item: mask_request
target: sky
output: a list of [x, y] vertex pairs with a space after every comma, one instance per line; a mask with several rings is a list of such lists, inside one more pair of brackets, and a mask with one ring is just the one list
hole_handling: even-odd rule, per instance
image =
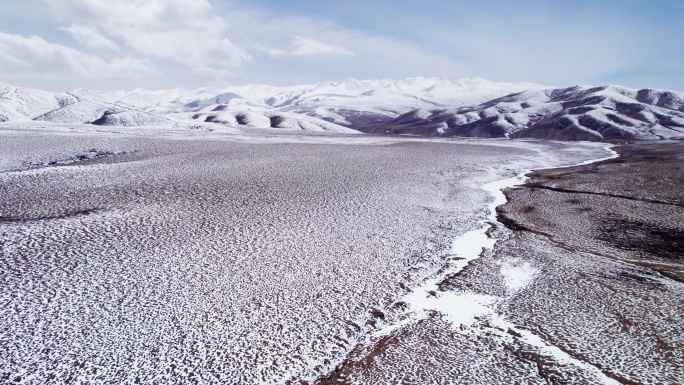
[[283, 0], [26, 0], [5, 2], [0, 13], [0, 82], [54, 91], [66, 91], [82, 87], [99, 90], [188, 88], [250, 84], [295, 85], [347, 79], [398, 79], [421, 76], [456, 78], [480, 77], [493, 81], [524, 81], [556, 86], [616, 84], [636, 88], [660, 88], [684, 91], [684, 24], [679, 20], [684, 13], [684, 1], [678, 0], [478, 0], [347, 0], [343, 1]]

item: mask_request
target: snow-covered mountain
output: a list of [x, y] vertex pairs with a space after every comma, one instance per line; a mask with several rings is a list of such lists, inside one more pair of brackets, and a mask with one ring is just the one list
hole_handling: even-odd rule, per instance
[[684, 139], [684, 93], [649, 89], [638, 90], [615, 86], [593, 87], [576, 86], [570, 88], [531, 90], [504, 96], [477, 105], [465, 106], [454, 109], [436, 110], [427, 115], [414, 111], [402, 115], [394, 119], [360, 125], [356, 128], [366, 132], [405, 134], [491, 137], [534, 138], [561, 140], [568, 140], [673, 139]]
[[277, 110], [251, 105], [243, 99], [235, 98], [222, 103], [207, 104], [201, 101], [198, 105], [205, 105], [192, 115], [191, 118], [199, 121], [254, 128], [266, 127], [282, 129], [316, 131], [324, 131], [348, 133], [360, 133], [350, 128], [315, 117], [297, 113]]
[[47, 112], [75, 102], [77, 98], [71, 94], [65, 93], [57, 93], [26, 88], [18, 87], [8, 84], [0, 82], [0, 122], [22, 120], [39, 116]]
[[56, 93], [26, 88], [12, 86], [0, 82], [0, 122], [9, 122], [31, 120], [45, 122], [73, 124], [84, 124], [126, 126], [136, 126], [152, 124], [169, 124], [174, 122], [167, 118], [128, 107], [102, 101], [97, 98], [85, 98], [74, 93]]
[[537, 138], [561, 140], [684, 139], [684, 93], [672, 91], [647, 89], [636, 90], [618, 86], [554, 88], [532, 83], [497, 83], [478, 78], [464, 79], [425, 78], [419, 77], [400, 80], [350, 80], [286, 87], [255, 85], [150, 91], [141, 89], [130, 91], [95, 91], [79, 89], [69, 93], [54, 93], [10, 86], [0, 83], [0, 121], [37, 120], [60, 123], [114, 125], [162, 125], [181, 122], [199, 124], [219, 124], [236, 127], [394, 134], [410, 134], [428, 136], [455, 136]]
[[173, 121], [162, 116], [121, 106], [114, 104], [97, 102], [79, 99], [72, 103], [50, 111], [34, 118], [33, 120], [38, 121], [72, 124], [77, 123], [89, 124], [105, 126], [135, 126], [148, 125], [152, 124], [157, 125], [172, 124]]
[[302, 112], [341, 123], [348, 124], [344, 116], [345, 111], [357, 112], [392, 117], [417, 109], [428, 111], [447, 106], [473, 105], [516, 92], [532, 89], [544, 89], [544, 86], [532, 83], [496, 83], [477, 78], [456, 80], [452, 79], [417, 77], [397, 81], [388, 79], [378, 80], [363, 80], [349, 79], [339, 82], [324, 82], [312, 85], [281, 87], [261, 85], [232, 86], [223, 88], [209, 87], [186, 91], [179, 89], [163, 91], [147, 91], [139, 89], [127, 93], [119, 91], [109, 92], [95, 92], [81, 89], [74, 91], [74, 94], [93, 99], [136, 107], [147, 111], [159, 113], [182, 112], [217, 104], [223, 104], [234, 99], [244, 99], [244, 105], [282, 111]]

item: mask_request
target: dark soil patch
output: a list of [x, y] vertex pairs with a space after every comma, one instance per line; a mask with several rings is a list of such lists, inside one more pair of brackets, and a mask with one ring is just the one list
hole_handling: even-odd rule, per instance
[[616, 248], [624, 250], [643, 252], [656, 257], [671, 259], [684, 260], [684, 229], [676, 227], [669, 227], [662, 224], [654, 223], [649, 223], [627, 219], [616, 216], [610, 216], [602, 220], [601, 224], [606, 230], [602, 233], [595, 235], [597, 239], [609, 243]]

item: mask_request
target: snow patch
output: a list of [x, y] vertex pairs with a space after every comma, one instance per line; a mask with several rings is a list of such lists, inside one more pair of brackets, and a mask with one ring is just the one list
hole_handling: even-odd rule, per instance
[[539, 274], [539, 270], [527, 262], [523, 262], [518, 260], [507, 260], [500, 265], [500, 273], [504, 278], [504, 282], [509, 291], [516, 291], [525, 287], [533, 281], [535, 277]]

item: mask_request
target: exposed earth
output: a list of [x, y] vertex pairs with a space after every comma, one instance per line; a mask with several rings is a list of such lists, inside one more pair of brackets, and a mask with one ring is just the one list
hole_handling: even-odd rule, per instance
[[[684, 382], [684, 341], [682, 337], [684, 306], [684, 173], [681, 168], [684, 157], [684, 144], [635, 143], [615, 146], [618, 158], [581, 166], [534, 171], [525, 185], [505, 190], [509, 202], [497, 208], [499, 223], [489, 234], [500, 239], [493, 252], [486, 252], [459, 273], [445, 278], [434, 295], [443, 296], [453, 293], [472, 298], [483, 307], [470, 324], [453, 327], [443, 314], [435, 312], [420, 322], [398, 329], [379, 339], [371, 349], [362, 346], [320, 384], [354, 383], [561, 384], [679, 384]], [[508, 276], [516, 268], [531, 280], [529, 284], [518, 287]], [[529, 338], [527, 331], [541, 337], [548, 348], [540, 348], [539, 341]]]

